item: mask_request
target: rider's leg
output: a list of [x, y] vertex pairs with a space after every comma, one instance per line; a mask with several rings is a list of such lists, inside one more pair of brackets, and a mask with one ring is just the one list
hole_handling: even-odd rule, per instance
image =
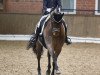
[[34, 50], [36, 46], [36, 41], [37, 41], [40, 29], [37, 27], [36, 29], [36, 33], [34, 34], [32, 34], [32, 36], [29, 41], [29, 43], [27, 49], [29, 49], [33, 47]]
[[47, 17], [47, 15], [43, 15], [45, 16], [42, 16], [36, 27], [35, 34], [33, 35], [32, 36], [29, 42], [27, 49], [31, 48], [32, 46], [34, 50], [35, 49], [37, 40], [40, 32], [41, 32], [40, 24], [43, 19], [43, 18]]
[[65, 22], [63, 22], [65, 29], [65, 43], [67, 43], [67, 45], [71, 44], [71, 40], [67, 40], [71, 38], [67, 37], [67, 24], [66, 26]]

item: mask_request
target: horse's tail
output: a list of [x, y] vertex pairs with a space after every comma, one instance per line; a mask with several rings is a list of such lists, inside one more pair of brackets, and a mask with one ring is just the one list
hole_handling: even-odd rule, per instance
[[35, 49], [34, 47], [33, 50], [34, 54], [38, 55], [36, 56], [41, 56], [43, 53], [43, 46], [41, 46], [41, 44], [37, 41]]

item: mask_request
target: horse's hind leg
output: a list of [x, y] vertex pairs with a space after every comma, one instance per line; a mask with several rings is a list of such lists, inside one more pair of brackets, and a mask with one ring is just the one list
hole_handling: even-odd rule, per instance
[[41, 72], [40, 61], [41, 56], [37, 56], [38, 62], [38, 66], [37, 71], [38, 69], [38, 75], [41, 75]]
[[50, 75], [50, 74], [51, 70], [50, 72], [51, 66], [51, 58], [50, 60], [51, 54], [50, 56], [49, 50], [47, 54], [48, 56], [48, 68], [46, 74], [46, 75]]
[[40, 62], [41, 56], [43, 52], [43, 46], [40, 45], [40, 43], [37, 43], [36, 50], [37, 50], [37, 54], [38, 66], [37, 71], [38, 69], [38, 75], [41, 75], [41, 71]]

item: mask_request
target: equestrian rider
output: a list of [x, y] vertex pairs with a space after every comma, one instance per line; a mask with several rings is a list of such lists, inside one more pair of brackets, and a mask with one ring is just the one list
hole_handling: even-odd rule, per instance
[[[48, 14], [50, 14], [52, 8], [56, 8], [58, 6], [59, 11], [61, 11], [61, 6], [62, 8], [61, 4], [61, 0], [43, 0], [43, 15], [38, 23], [36, 27], [35, 34], [35, 36], [32, 36], [30, 40], [28, 45], [28, 49], [32, 47], [34, 48], [32, 49], [34, 49], [39, 35], [41, 31], [40, 24], [43, 19], [48, 17]], [[65, 35], [65, 41], [67, 44], [68, 45], [72, 43], [68, 40], [67, 34], [65, 32], [66, 37]], [[67, 33], [67, 27], [65, 23], [64, 22], [64, 26]]]

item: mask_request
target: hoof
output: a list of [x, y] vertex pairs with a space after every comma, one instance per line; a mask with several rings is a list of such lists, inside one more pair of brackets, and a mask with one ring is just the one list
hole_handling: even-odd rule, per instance
[[60, 74], [62, 73], [58, 70], [55, 70], [55, 74]]

